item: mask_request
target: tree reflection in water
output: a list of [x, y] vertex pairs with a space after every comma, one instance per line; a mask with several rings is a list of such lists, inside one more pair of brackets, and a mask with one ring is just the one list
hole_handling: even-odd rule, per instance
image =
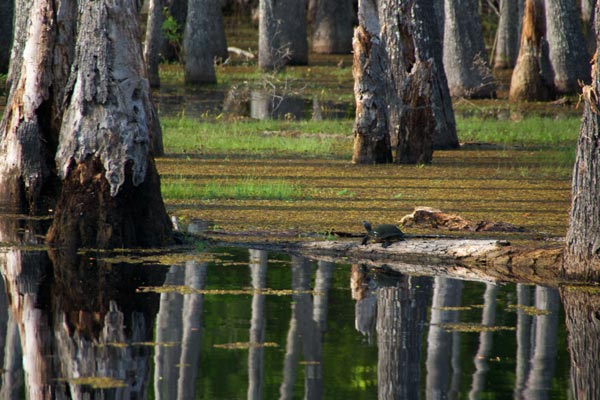
[[[565, 350], [558, 290], [541, 286], [484, 284], [451, 279], [380, 273], [361, 265], [346, 266], [294, 256], [290, 258], [257, 250], [221, 249], [245, 261], [242, 266], [219, 267], [219, 263], [190, 261], [165, 267], [135, 265], [99, 257], [90, 251], [69, 258], [65, 253], [40, 249], [35, 225], [13, 219], [1, 223], [0, 241], [6, 244], [0, 254], [0, 265], [7, 296], [0, 299], [0, 361], [4, 362], [0, 398], [20, 399], [24, 390], [30, 399], [89, 397], [111, 399], [147, 398], [166, 399], [214, 398], [295, 398], [320, 399], [335, 396], [393, 399], [442, 399], [511, 396], [517, 399], [544, 399], [566, 396]], [[598, 362], [600, 329], [597, 294], [566, 288], [561, 290], [569, 332], [568, 341], [572, 363], [571, 382], [574, 398], [597, 398], [600, 380]], [[516, 331], [484, 331], [460, 332], [444, 325], [469, 322], [484, 326], [509, 325]], [[124, 386], [101, 389], [71, 379], [85, 377], [111, 377]], [[137, 287], [164, 285], [185, 286], [185, 292], [137, 293]], [[214, 344], [247, 335], [247, 346], [216, 351]], [[247, 290], [234, 298], [205, 292], [207, 288]], [[213, 378], [222, 375], [237, 385], [214, 386]], [[273, 296], [269, 289], [291, 289], [291, 295]], [[272, 257], [286, 260], [283, 265], [271, 264]]]

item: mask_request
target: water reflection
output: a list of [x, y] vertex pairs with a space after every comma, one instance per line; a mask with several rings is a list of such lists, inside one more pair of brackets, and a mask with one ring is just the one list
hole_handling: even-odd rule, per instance
[[[24, 391], [29, 398], [78, 398], [82, 397], [182, 399], [359, 398], [404, 399], [507, 398], [539, 399], [568, 397], [569, 375], [576, 398], [592, 398], [598, 391], [598, 301], [594, 295], [575, 290], [563, 289], [573, 369], [569, 372], [566, 334], [558, 290], [540, 286], [487, 284], [436, 277], [385, 274], [360, 265], [349, 266], [262, 251], [227, 248], [213, 250], [212, 259], [191, 254], [188, 261], [164, 267], [109, 257], [105, 254], [82, 253], [74, 259], [32, 245], [39, 245], [35, 228], [13, 222], [10, 236], [5, 222], [0, 239], [6, 245], [0, 252], [0, 264], [6, 296], [0, 299], [0, 359], [3, 363], [1, 398], [21, 398]], [[94, 388], [95, 382], [75, 378], [108, 377], [107, 388]], [[140, 291], [139, 286], [163, 287], [160, 293]], [[474, 326], [472, 330], [455, 327]]]

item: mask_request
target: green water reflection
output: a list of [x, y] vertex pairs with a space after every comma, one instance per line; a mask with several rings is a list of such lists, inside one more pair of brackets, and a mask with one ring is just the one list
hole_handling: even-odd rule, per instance
[[51, 253], [5, 248], [0, 257], [5, 286], [0, 323], [3, 369], [1, 393], [6, 398], [24, 398], [23, 393], [61, 398], [85, 395], [109, 398], [191, 399], [345, 398], [349, 399], [538, 398], [569, 398], [569, 362], [564, 314], [557, 289], [534, 286], [461, 281], [438, 277], [394, 275], [356, 265], [346, 265], [281, 254], [235, 248], [211, 249], [212, 256], [191, 254], [188, 261], [168, 266], [152, 265], [147, 262], [106, 262], [115, 257], [106, 254], [82, 253], [76, 261]]

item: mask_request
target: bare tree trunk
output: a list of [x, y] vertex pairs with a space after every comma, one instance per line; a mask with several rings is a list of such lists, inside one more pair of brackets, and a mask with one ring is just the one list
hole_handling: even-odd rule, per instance
[[600, 320], [598, 312], [600, 308], [600, 297], [597, 293], [584, 291], [576, 287], [563, 287], [561, 291], [561, 297], [565, 309], [566, 327], [568, 331], [568, 346], [571, 362], [570, 377], [572, 393], [572, 398], [594, 400], [600, 399], [600, 342], [598, 338], [600, 334]]
[[579, 90], [578, 80], [589, 81], [590, 70], [588, 61], [588, 57], [579, 19], [579, 14], [575, 2], [571, 0], [545, 0], [546, 24], [546, 37], [548, 42], [550, 63], [552, 67], [555, 90], [560, 94], [574, 93]]
[[[0, 2], [0, 32], [2, 32], [2, 40], [0, 40], [0, 73], [4, 74], [8, 72], [9, 68], [11, 48], [11, 39], [13, 35], [13, 21], [15, 0], [4, 0]], [[349, 39], [350, 35], [348, 35]]]
[[[596, 53], [592, 64], [591, 84], [582, 88], [584, 108], [576, 154], [576, 158], [572, 175], [572, 195], [569, 228], [567, 233], [564, 257], [563, 271], [566, 275], [571, 277], [597, 280], [600, 276], [600, 213], [598, 209], [600, 205], [600, 153], [597, 144], [600, 139], [600, 107], [598, 95], [600, 91], [600, 76], [598, 72], [598, 53]], [[596, 6], [596, 30], [600, 23], [600, 7]], [[596, 37], [598, 42], [600, 38], [597, 32]]]
[[164, 45], [165, 40], [162, 26], [164, 19], [164, 14], [163, 10], [164, 4], [164, 0], [149, 0], [149, 4], [144, 51], [144, 58], [146, 62], [149, 83], [151, 87], [160, 87], [159, 67], [161, 56], [161, 51]]
[[185, 72], [185, 82], [193, 84], [210, 83], [216, 83], [216, 76], [214, 66], [215, 59], [227, 59], [227, 50], [222, 13], [219, 0], [189, 0], [183, 46], [184, 50]]
[[495, 83], [487, 61], [488, 59], [484, 43], [479, 16], [477, 12], [478, 8], [474, 0], [445, 0], [444, 39], [444, 49], [443, 56], [445, 69], [448, 80], [449, 89], [452, 96], [471, 98], [486, 98], [495, 97]]
[[412, 9], [415, 26], [414, 34], [417, 54], [420, 60], [433, 60], [432, 71], [432, 92], [433, 112], [435, 119], [435, 130], [433, 136], [433, 143], [434, 149], [454, 149], [459, 147], [459, 143], [456, 128], [456, 122], [443, 63], [443, 43], [442, 32], [439, 28], [439, 22], [435, 18], [435, 0], [416, 0]]
[[583, 35], [587, 45], [588, 56], [591, 57], [595, 53], [596, 47], [596, 41], [594, 29], [594, 9], [596, 4], [596, 0], [581, 0], [581, 17], [582, 29]]
[[502, 69], [513, 68], [517, 58], [519, 50], [519, 35], [518, 0], [500, 0], [500, 15], [498, 23], [496, 49], [494, 57], [494, 68]]
[[312, 49], [315, 53], [338, 54], [346, 54], [350, 52], [352, 48], [353, 14], [354, 12], [352, 0], [319, 0], [317, 6], [316, 17], [314, 25], [312, 40]]
[[258, 66], [264, 70], [277, 70], [286, 65], [305, 65], [308, 61], [308, 46], [306, 34], [307, 30], [306, 19], [306, 0], [259, 0], [259, 45]]
[[553, 95], [553, 86], [548, 76], [549, 62], [547, 58], [547, 45], [545, 37], [545, 17], [542, 0], [526, 0], [522, 29], [520, 50], [512, 76], [509, 95], [510, 101], [542, 101], [550, 99]]
[[353, 74], [355, 79], [354, 90], [357, 108], [354, 130], [354, 142], [353, 163], [380, 163], [389, 162], [393, 153], [395, 163], [427, 163], [431, 161], [433, 151], [432, 136], [436, 122], [433, 115], [432, 92], [432, 60], [420, 61], [416, 51], [411, 10], [412, 2], [400, 0], [383, 0], [379, 5], [372, 0], [362, 0], [359, 4], [359, 26], [356, 30], [353, 42], [354, 54]]

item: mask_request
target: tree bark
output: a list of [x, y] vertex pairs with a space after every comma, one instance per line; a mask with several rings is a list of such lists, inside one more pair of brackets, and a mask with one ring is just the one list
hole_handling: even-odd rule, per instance
[[[600, 140], [600, 107], [598, 95], [600, 91], [600, 76], [598, 72], [598, 53], [592, 61], [591, 85], [587, 85], [582, 88], [583, 114], [572, 177], [572, 196], [569, 226], [566, 239], [566, 246], [564, 256], [563, 271], [568, 277], [598, 280], [600, 276], [600, 152], [597, 144]], [[600, 7], [596, 6], [596, 41], [600, 40]]]
[[595, 52], [596, 48], [596, 41], [594, 29], [594, 9], [596, 4], [596, 0], [581, 0], [581, 18], [582, 30], [584, 38], [586, 42], [587, 47], [588, 57], [592, 57]]
[[161, 51], [164, 45], [165, 40], [162, 26], [164, 19], [164, 14], [163, 10], [164, 4], [164, 0], [149, 0], [149, 5], [146, 30], [146, 34], [144, 46], [144, 58], [146, 62], [149, 83], [151, 87], [160, 87], [159, 67], [161, 56]]
[[519, 23], [518, 0], [500, 0], [500, 15], [498, 23], [496, 48], [494, 58], [494, 68], [503, 69], [513, 68], [517, 59], [519, 48]]
[[316, 17], [314, 25], [312, 40], [312, 51], [316, 53], [335, 54], [346, 54], [350, 52], [352, 48], [353, 14], [354, 12], [352, 0], [319, 0], [317, 4]]
[[287, 65], [306, 65], [308, 61], [308, 50], [306, 16], [306, 0], [260, 0], [259, 7], [259, 45], [258, 66], [263, 70], [278, 70]]
[[228, 57], [223, 18], [219, 0], [189, 0], [185, 31], [183, 39], [185, 71], [184, 79], [187, 84], [216, 83], [216, 76], [214, 66], [215, 60], [223, 60]]
[[250, 261], [249, 265], [252, 283], [252, 288], [256, 291], [252, 296], [252, 314], [250, 324], [249, 340], [251, 344], [256, 344], [256, 346], [250, 346], [248, 353], [248, 379], [247, 400], [259, 400], [263, 398], [263, 389], [265, 368], [264, 363], [264, 349], [263, 345], [265, 341], [266, 329], [266, 296], [259, 292], [267, 287], [266, 283], [268, 263], [268, 252], [261, 250], [250, 250]]
[[443, 59], [450, 92], [452, 96], [470, 98], [486, 98], [495, 97], [495, 83], [487, 61], [487, 53], [485, 48], [479, 16], [477, 12], [478, 8], [475, 0], [445, 0], [444, 37], [444, 44]]
[[549, 64], [546, 39], [545, 38], [545, 21], [544, 6], [542, 0], [526, 0], [522, 29], [520, 49], [517, 61], [512, 75], [509, 94], [509, 101], [544, 101], [550, 99], [553, 95], [553, 85], [550, 79]]
[[5, 74], [8, 72], [9, 68], [11, 48], [11, 39], [13, 35], [13, 21], [15, 0], [5, 0], [0, 3], [0, 32], [2, 32], [2, 40], [0, 40], [0, 73]]
[[553, 83], [558, 94], [572, 94], [579, 90], [578, 80], [589, 81], [590, 70], [585, 42], [581, 29], [576, 2], [569, 0], [545, 0], [546, 24], [546, 35], [548, 43], [550, 61], [553, 73]]
[[[170, 242], [171, 225], [161, 199], [159, 180], [151, 155], [162, 154], [162, 136], [145, 75], [137, 22], [137, 1], [121, 0], [113, 3], [107, 1], [63, 2], [54, 10], [54, 4], [41, 1], [32, 3], [27, 20], [28, 31], [18, 30], [24, 36], [16, 37], [15, 42], [27, 67], [11, 71], [11, 91], [5, 116], [0, 127], [3, 134], [0, 146], [0, 153], [5, 155], [0, 162], [0, 197], [32, 212], [42, 212], [51, 207], [56, 210], [54, 222], [48, 234], [49, 243], [91, 246], [124, 246], [153, 245]], [[26, 5], [18, 5], [18, 10], [26, 9]]]
[[432, 92], [433, 112], [435, 119], [435, 128], [433, 136], [433, 149], [455, 149], [459, 147], [455, 118], [443, 62], [443, 55], [442, 32], [439, 28], [439, 23], [435, 18], [435, 0], [415, 0], [412, 10], [415, 26], [414, 34], [417, 54], [420, 60], [433, 60], [432, 69]]
[[433, 150], [433, 142], [432, 133], [435, 128], [432, 99], [432, 60], [419, 61], [413, 32], [414, 28], [412, 20], [412, 2], [400, 0], [382, 0], [380, 4], [370, 0], [364, 0], [359, 3], [359, 26], [356, 30], [353, 42], [354, 52], [353, 74], [355, 79], [354, 91], [357, 107], [354, 131], [354, 142], [353, 163], [379, 163], [388, 162], [392, 159], [398, 163], [427, 163], [431, 161]]

